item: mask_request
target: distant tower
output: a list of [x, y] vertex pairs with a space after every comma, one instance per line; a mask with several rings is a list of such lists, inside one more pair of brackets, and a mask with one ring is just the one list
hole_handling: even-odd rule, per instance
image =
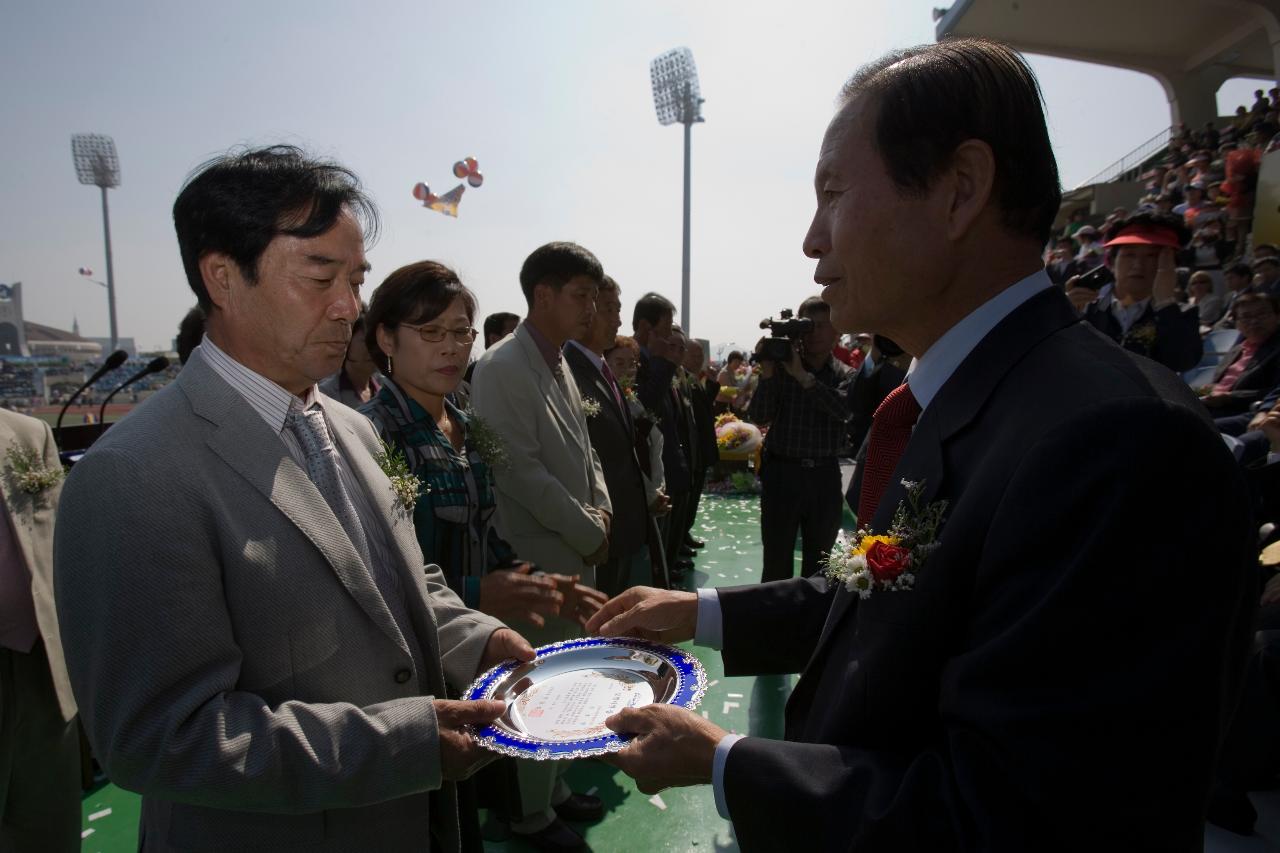
[[80, 330], [78, 324], [78, 316], [73, 315], [73, 320], [72, 331], [75, 336], [80, 336]]
[[22, 309], [21, 282], [10, 284], [0, 284], [0, 356], [29, 356], [30, 352], [27, 345]]

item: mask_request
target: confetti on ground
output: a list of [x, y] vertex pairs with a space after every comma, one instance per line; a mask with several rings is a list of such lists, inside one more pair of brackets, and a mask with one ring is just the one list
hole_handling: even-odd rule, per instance
[[727, 696], [731, 699], [742, 699], [744, 694], [739, 693], [728, 693]]
[[598, 786], [594, 786], [586, 792], [586, 796], [592, 796], [596, 794], [598, 790]]
[[709, 715], [707, 711], [703, 710], [701, 714], [704, 719], [709, 719]]
[[725, 578], [727, 576], [723, 573], [718, 572], [717, 575], [717, 576], [721, 578]]
[[714, 687], [719, 683], [719, 679], [714, 679], [709, 682], [707, 686], [710, 688]]
[[88, 821], [94, 821], [112, 814], [112, 808], [107, 808], [93, 813], [88, 816]]
[[665, 811], [667, 806], [660, 795], [655, 794], [655, 795], [648, 799], [650, 803], [660, 810]]
[[95, 829], [91, 828], [82, 831], [81, 838], [84, 839], [91, 835], [95, 832]]
[[739, 708], [741, 703], [735, 702], [725, 701], [723, 704], [723, 709], [722, 714], [727, 716], [731, 709]]

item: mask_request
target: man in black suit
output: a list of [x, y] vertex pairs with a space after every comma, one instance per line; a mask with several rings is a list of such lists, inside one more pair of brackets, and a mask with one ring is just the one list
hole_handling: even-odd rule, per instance
[[659, 428], [663, 437], [663, 468], [671, 511], [658, 521], [669, 571], [673, 574], [688, 570], [692, 563], [678, 556], [679, 540], [674, 538], [679, 529], [676, 519], [683, 518], [689, 497], [691, 480], [689, 460], [680, 437], [680, 426], [683, 422], [684, 413], [673, 387], [677, 369], [683, 357], [683, 337], [673, 336], [674, 304], [659, 294], [651, 292], [639, 298], [633, 310], [633, 326], [634, 338], [640, 346], [640, 360], [636, 378], [636, 393], [643, 406], [659, 417]]
[[687, 394], [693, 415], [691, 441], [694, 463], [691, 473], [691, 494], [684, 521], [680, 555], [690, 560], [698, 549], [705, 547], [705, 543], [691, 534], [704, 490], [707, 473], [718, 462], [719, 450], [716, 439], [713, 403], [720, 390], [719, 382], [707, 375], [706, 351], [699, 340], [688, 338], [683, 364], [687, 386]]
[[889, 589], [904, 564], [885, 546], [867, 564], [878, 580], [867, 598], [819, 577], [695, 593], [634, 589], [605, 606], [586, 630], [672, 640], [687, 638], [722, 649], [727, 674], [804, 672], [788, 703], [785, 741], [730, 735], [700, 715], [664, 704], [624, 710], [607, 723], [639, 738], [609, 760], [640, 781], [640, 790], [710, 782], [743, 850], [831, 849], [867, 851], [1200, 850], [1213, 760], [1240, 680], [1255, 595], [1247, 488], [1199, 403], [1175, 375], [1081, 325], [1068, 299], [1050, 282], [1039, 257], [1060, 202], [1059, 182], [1034, 75], [1016, 51], [985, 40], [957, 39], [892, 53], [854, 75], [822, 143], [815, 183], [819, 205], [804, 244], [838, 328], [874, 328], [920, 359], [905, 384], [876, 413], [863, 492], [872, 531], [887, 532], [912, 487], [924, 512], [942, 511], [933, 550], [910, 565], [915, 587]]
[[650, 583], [652, 570], [647, 541], [649, 520], [644, 483], [635, 450], [634, 424], [620, 385], [604, 359], [604, 352], [613, 346], [620, 324], [620, 289], [616, 281], [606, 275], [599, 286], [592, 323], [582, 338], [567, 342], [564, 353], [585, 404], [589, 401], [588, 428], [591, 444], [599, 457], [614, 513], [607, 562], [597, 568], [597, 587], [611, 596], [632, 586]]
[[1276, 297], [1263, 293], [1246, 293], [1237, 298], [1235, 305], [1236, 325], [1243, 338], [1228, 354], [1216, 372], [1208, 393], [1201, 399], [1217, 419], [1245, 413], [1273, 388], [1280, 384], [1280, 310]]

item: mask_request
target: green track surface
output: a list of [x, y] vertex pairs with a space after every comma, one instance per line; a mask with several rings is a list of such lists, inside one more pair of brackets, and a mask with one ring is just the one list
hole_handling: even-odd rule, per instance
[[[731, 825], [718, 816], [710, 787], [670, 789], [653, 798], [640, 792], [630, 778], [600, 762], [582, 761], [570, 770], [568, 779], [575, 792], [593, 792], [604, 800], [607, 816], [598, 824], [580, 827], [594, 851], [737, 851]], [[703, 500], [694, 533], [708, 543], [699, 554], [691, 584], [700, 587], [728, 586], [757, 582], [760, 576], [759, 498], [707, 496]], [[700, 708], [712, 721], [729, 731], [781, 738], [784, 706], [795, 677], [725, 677], [718, 652], [684, 644], [703, 661], [710, 686]], [[121, 853], [136, 851], [139, 798], [108, 783], [86, 795], [83, 802], [84, 852]], [[522, 851], [534, 849], [518, 841], [485, 843], [489, 851]]]

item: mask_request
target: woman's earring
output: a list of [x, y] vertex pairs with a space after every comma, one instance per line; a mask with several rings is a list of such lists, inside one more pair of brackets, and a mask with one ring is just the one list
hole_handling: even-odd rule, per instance
[[392, 359], [389, 355], [387, 358], [387, 375], [391, 376], [393, 372]]

